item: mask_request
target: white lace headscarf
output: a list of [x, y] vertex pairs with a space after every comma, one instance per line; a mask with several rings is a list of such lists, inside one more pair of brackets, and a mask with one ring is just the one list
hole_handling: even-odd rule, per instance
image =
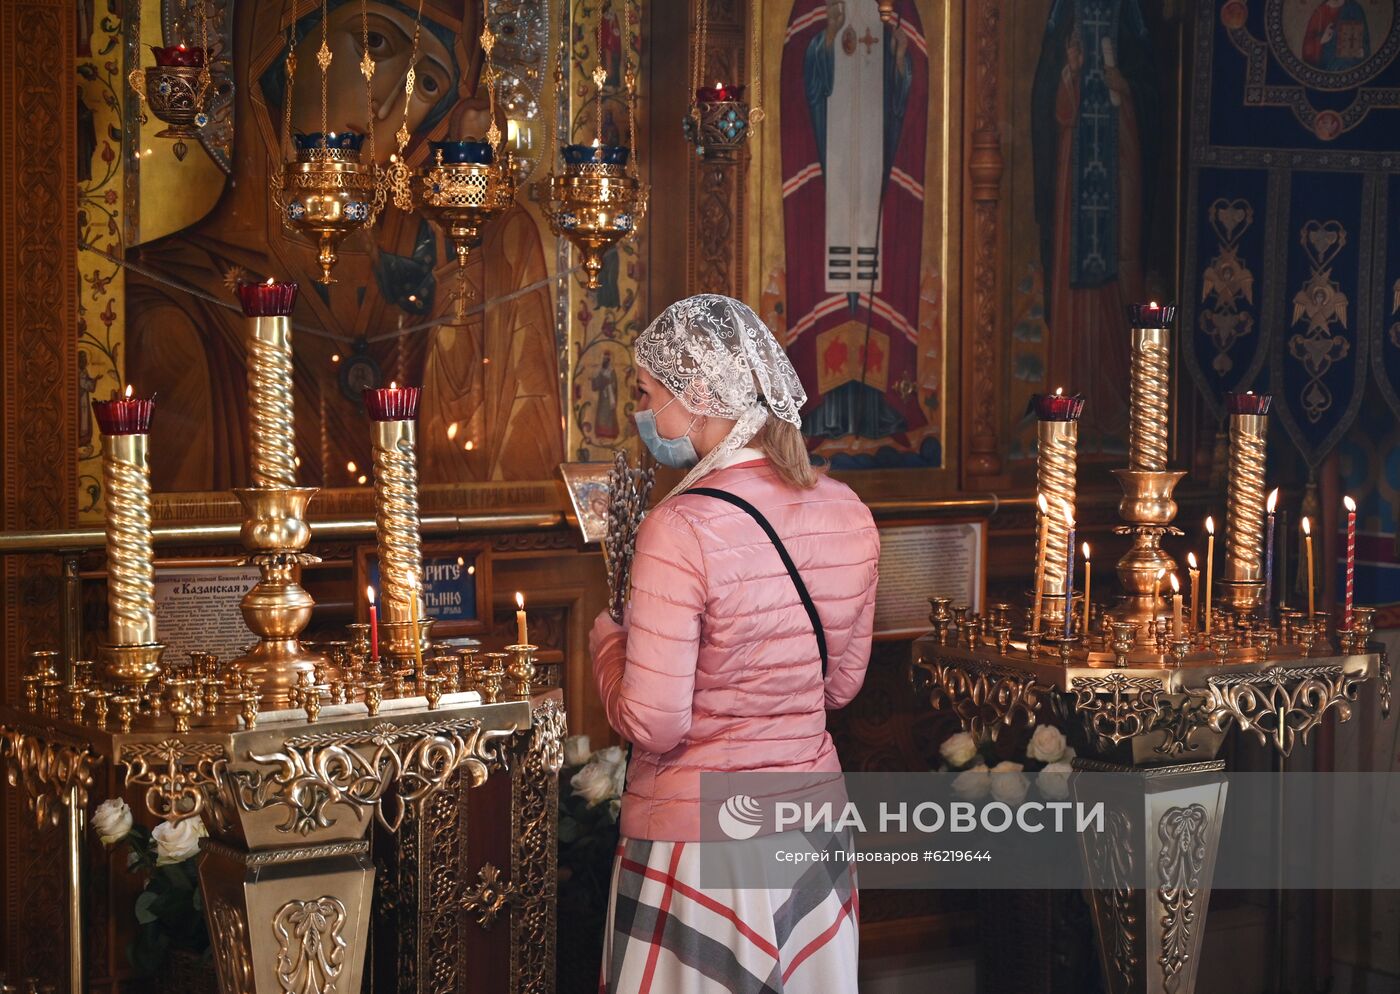
[[750, 307], [728, 296], [702, 293], [671, 304], [638, 337], [634, 346], [635, 362], [674, 393], [679, 403], [694, 415], [732, 419], [737, 422], [720, 443], [707, 453], [667, 497], [685, 490], [753, 438], [771, 414], [798, 427], [806, 395], [793, 366], [776, 338]]

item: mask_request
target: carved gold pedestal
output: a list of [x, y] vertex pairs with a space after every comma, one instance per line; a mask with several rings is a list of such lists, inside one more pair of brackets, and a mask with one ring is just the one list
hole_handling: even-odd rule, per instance
[[1075, 769], [1132, 774], [1146, 782], [1129, 784], [1132, 802], [1106, 804], [1105, 833], [1085, 837], [1084, 856], [1090, 875], [1095, 925], [1110, 994], [1192, 994], [1225, 801], [1222, 763], [1215, 758], [1232, 725], [1286, 757], [1331, 715], [1348, 721], [1362, 687], [1375, 680], [1384, 715], [1389, 715], [1389, 671], [1383, 656], [1360, 644], [1342, 655], [1310, 654], [1312, 645], [1274, 643], [1266, 653], [1252, 645], [1233, 645], [1220, 654], [1193, 651], [1180, 660], [1138, 645], [1118, 652], [1080, 644], [1064, 659], [1042, 646], [1033, 654], [1023, 641], [1002, 645], [976, 637], [968, 648], [958, 633], [948, 633], [944, 604], [934, 604], [942, 637], [927, 634], [913, 643], [912, 671], [916, 689], [936, 709], [950, 711], [965, 732], [994, 739], [1007, 728], [1026, 735], [1042, 718], [1055, 720], [1078, 750]]
[[244, 546], [252, 553], [247, 561], [260, 567], [261, 579], [242, 599], [241, 608], [246, 624], [259, 639], [247, 653], [231, 663], [255, 681], [265, 707], [286, 706], [302, 672], [311, 673], [325, 658], [304, 649], [297, 638], [309, 622], [315, 602], [297, 580], [301, 565], [319, 562], [319, 558], [304, 552], [311, 534], [305, 519], [306, 507], [318, 488], [254, 488], [234, 489], [247, 514], [241, 533]]
[[[1104, 791], [1101, 777], [1086, 791], [1077, 778], [1070, 781], [1077, 801], [1106, 801], [1105, 831], [1081, 834], [1082, 851], [1092, 888], [1091, 903], [1106, 985], [1111, 994], [1185, 994], [1195, 987], [1227, 791], [1222, 760], [1145, 769], [1076, 759], [1075, 770], [1126, 774], [1121, 800]], [[1147, 886], [1135, 885], [1144, 872]]]
[[216, 841], [206, 843], [200, 856], [199, 871], [210, 938], [222, 994], [257, 994], [262, 991], [313, 994], [360, 990], [364, 970], [374, 873], [366, 841], [255, 851], [241, 850]]
[[1116, 620], [1139, 624], [1139, 641], [1146, 641], [1151, 620], [1166, 616], [1166, 603], [1159, 590], [1168, 589], [1166, 580], [1158, 581], [1159, 570], [1169, 575], [1177, 569], [1175, 560], [1161, 548], [1162, 537], [1181, 533], [1171, 525], [1177, 511], [1177, 505], [1172, 496], [1175, 486], [1186, 475], [1184, 471], [1143, 471], [1127, 469], [1115, 471], [1125, 494], [1120, 504], [1120, 516], [1127, 524], [1117, 529], [1118, 533], [1133, 536], [1133, 544], [1117, 565], [1117, 574], [1125, 595], [1114, 615]]

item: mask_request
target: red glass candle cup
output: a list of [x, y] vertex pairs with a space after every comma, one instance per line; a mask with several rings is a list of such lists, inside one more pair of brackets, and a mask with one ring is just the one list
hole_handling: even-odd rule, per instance
[[294, 308], [298, 290], [298, 284], [294, 282], [269, 282], [260, 283], [240, 282], [235, 288], [245, 316], [252, 317], [289, 316]]
[[170, 67], [201, 68], [205, 63], [206, 53], [203, 47], [188, 47], [180, 43], [179, 45], [162, 47], [150, 46], [154, 55], [157, 67]]
[[701, 87], [696, 90], [696, 101], [700, 103], [706, 103], [742, 100], [746, 87], [742, 85], [726, 85], [722, 83], [717, 83], [712, 87]]
[[1140, 328], [1168, 328], [1174, 320], [1176, 309], [1174, 305], [1159, 305], [1154, 302], [1145, 304], [1139, 303], [1128, 305], [1128, 315], [1130, 326]]
[[1035, 394], [1031, 400], [1031, 407], [1039, 421], [1078, 421], [1083, 412], [1084, 398], [1079, 394], [1068, 395], [1061, 393]]
[[388, 387], [367, 389], [363, 391], [364, 403], [371, 419], [377, 422], [413, 420], [417, 420], [421, 387]]
[[1252, 392], [1244, 393], [1227, 393], [1225, 398], [1228, 413], [1234, 415], [1268, 415], [1273, 397], [1269, 394], [1256, 394]]
[[148, 434], [154, 407], [154, 398], [123, 397], [104, 401], [92, 401], [92, 407], [94, 415], [104, 436]]

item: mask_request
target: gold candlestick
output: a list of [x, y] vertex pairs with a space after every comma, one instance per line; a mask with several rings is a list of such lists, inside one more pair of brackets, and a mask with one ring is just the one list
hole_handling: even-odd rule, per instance
[[[1066, 569], [1070, 559], [1069, 551], [1070, 531], [1069, 518], [1061, 511], [1067, 509], [1069, 516], [1074, 516], [1076, 500], [1077, 429], [1084, 403], [1082, 397], [1065, 395], [1060, 389], [1053, 394], [1036, 395], [1032, 402], [1038, 419], [1037, 491], [1054, 511], [1046, 519], [1046, 547], [1039, 582], [1039, 598], [1052, 629], [1065, 614]], [[1033, 628], [1040, 630], [1043, 626], [1043, 619], [1037, 618]]]
[[266, 283], [238, 285], [238, 295], [249, 324], [248, 380], [251, 442], [251, 477], [253, 486], [291, 488], [296, 486], [296, 473], [292, 374], [293, 362], [290, 315], [297, 293], [297, 283], [276, 283], [270, 278]]
[[1139, 638], [1149, 636], [1146, 630], [1165, 606], [1158, 589], [1157, 574], [1174, 572], [1177, 564], [1160, 546], [1162, 536], [1181, 533], [1171, 525], [1178, 508], [1171, 494], [1185, 472], [1167, 470], [1170, 375], [1169, 326], [1174, 317], [1174, 307], [1153, 304], [1130, 306], [1132, 353], [1130, 392], [1129, 468], [1115, 471], [1125, 492], [1118, 511], [1126, 524], [1116, 531], [1133, 537], [1133, 545], [1118, 563], [1117, 572], [1126, 596], [1115, 614], [1125, 623], [1137, 623]]
[[1241, 615], [1261, 605], [1265, 585], [1263, 554], [1265, 515], [1265, 455], [1270, 395], [1228, 394], [1230, 449], [1226, 525], [1226, 562], [1221, 584], [1223, 601]]
[[158, 674], [163, 645], [157, 641], [155, 612], [151, 504], [147, 450], [154, 400], [133, 397], [130, 385], [122, 399], [93, 402], [93, 411], [104, 436], [103, 471], [107, 526], [108, 598], [108, 643], [99, 647], [110, 679], [136, 693]]
[[244, 561], [258, 566], [262, 577], [243, 598], [240, 607], [248, 628], [260, 639], [246, 654], [230, 663], [241, 679], [250, 679], [259, 687], [270, 707], [276, 710], [290, 703], [301, 672], [310, 676], [317, 666], [325, 666], [324, 657], [301, 646], [298, 637], [310, 621], [315, 601], [299, 582], [299, 567], [320, 562], [319, 557], [304, 552], [312, 534], [305, 520], [306, 507], [318, 488], [253, 488], [236, 488], [234, 492], [246, 510], [241, 535], [244, 546], [252, 554]]
[[535, 672], [534, 654], [538, 647], [530, 644], [517, 644], [506, 647], [506, 652], [510, 654], [510, 659], [505, 668], [505, 673], [514, 685], [516, 698], [530, 699]]
[[1170, 375], [1170, 327], [1175, 311], [1174, 306], [1153, 305], [1132, 305], [1129, 310], [1131, 330], [1129, 469], [1142, 472], [1161, 472], [1166, 470], [1168, 457], [1168, 426]]
[[383, 621], [387, 623], [407, 623], [426, 614], [421, 597], [422, 574], [418, 503], [418, 478], [416, 466], [416, 421], [421, 388], [399, 388], [392, 385], [387, 389], [368, 389], [364, 393], [366, 407], [374, 423], [373, 437], [378, 555]]

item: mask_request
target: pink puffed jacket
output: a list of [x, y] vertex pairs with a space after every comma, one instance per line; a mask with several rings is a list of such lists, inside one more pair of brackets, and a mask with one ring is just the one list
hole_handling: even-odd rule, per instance
[[879, 534], [868, 509], [846, 485], [824, 477], [809, 491], [783, 484], [764, 458], [720, 468], [698, 485], [728, 491], [756, 506], [780, 536], [810, 592], [825, 630], [829, 668], [823, 685], [820, 656], [810, 620], [773, 544], [749, 514], [726, 502], [704, 495], [678, 495], [651, 510], [639, 529], [625, 629], [603, 614], [595, 625], [591, 641], [595, 678], [611, 726], [633, 744], [621, 810], [623, 837], [687, 842], [700, 838], [700, 772], [839, 772], [839, 761], [825, 723], [826, 711], [849, 704], [863, 683], [870, 653], [879, 549]]

